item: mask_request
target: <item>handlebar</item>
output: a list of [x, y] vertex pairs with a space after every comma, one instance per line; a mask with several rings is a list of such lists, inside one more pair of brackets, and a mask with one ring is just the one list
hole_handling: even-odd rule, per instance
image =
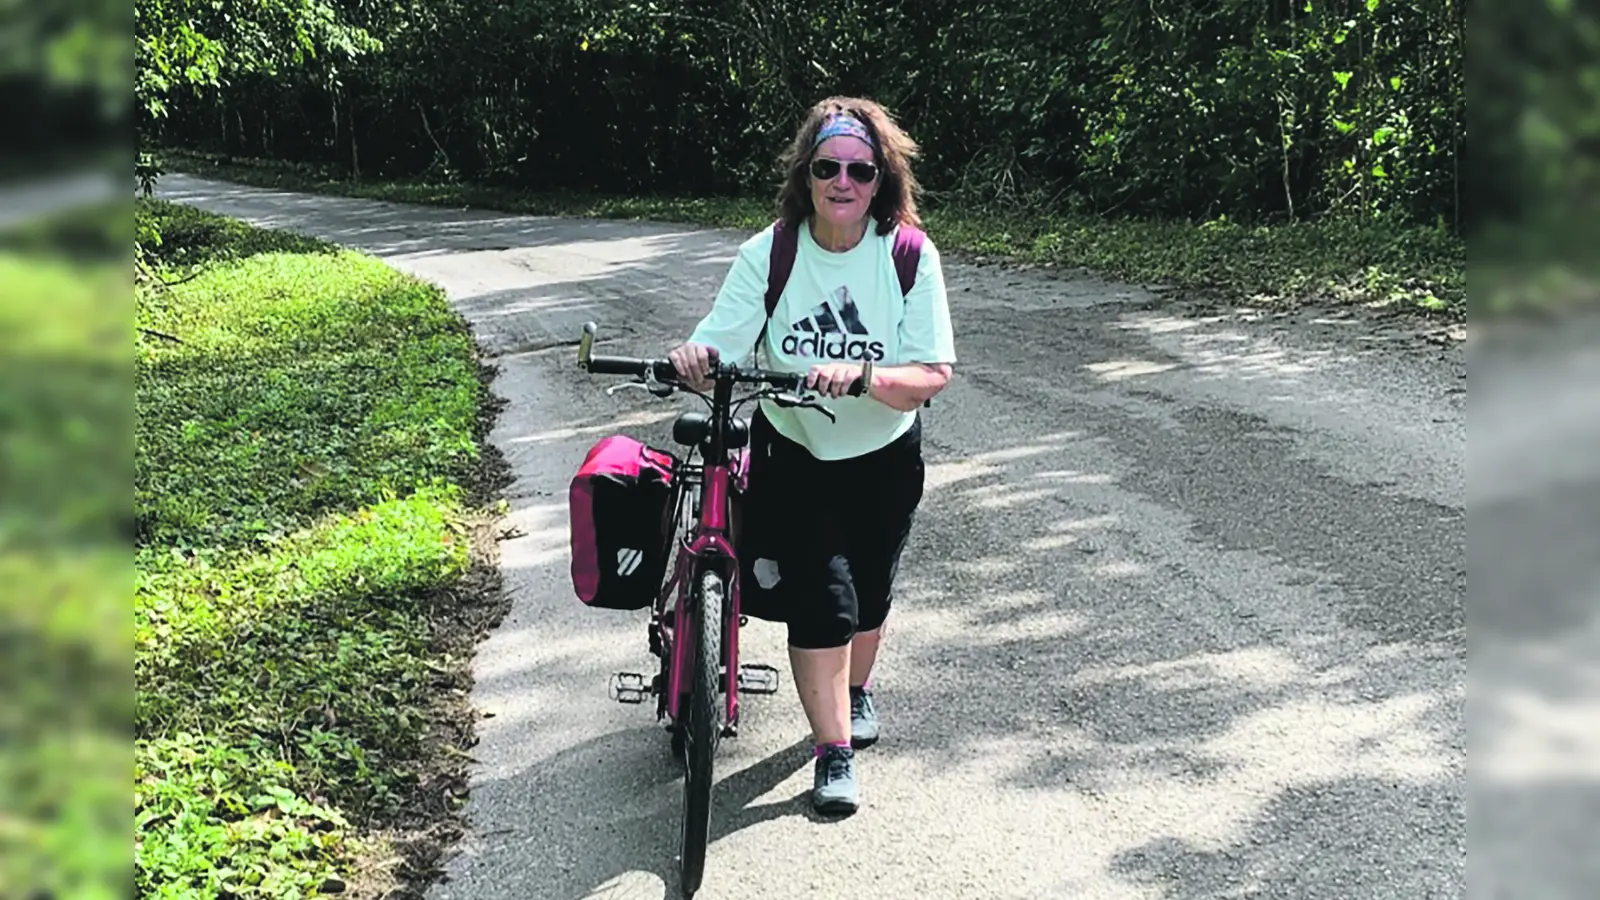
[[618, 375], [627, 375], [670, 383], [675, 383], [679, 381], [674, 365], [668, 360], [658, 360], [605, 356], [591, 356], [585, 361], [580, 359], [580, 367], [593, 374]]
[[[666, 384], [677, 385], [682, 383], [671, 360], [612, 356], [595, 356], [592, 350], [597, 329], [595, 324], [591, 322], [584, 325], [579, 345], [578, 362], [580, 368], [594, 374], [629, 375]], [[797, 393], [804, 388], [806, 374], [781, 372], [759, 369], [742, 369], [734, 365], [721, 363], [713, 358], [712, 380], [772, 387], [785, 392]], [[865, 391], [864, 380], [859, 377], [852, 382], [847, 392], [848, 396], [861, 396]]]

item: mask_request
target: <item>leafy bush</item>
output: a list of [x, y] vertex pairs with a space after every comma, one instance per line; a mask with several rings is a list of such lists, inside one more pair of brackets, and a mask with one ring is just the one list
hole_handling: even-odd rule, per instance
[[308, 801], [287, 786], [299, 780], [295, 768], [259, 746], [234, 747], [216, 738], [186, 732], [140, 745], [135, 773], [135, 859], [140, 897], [165, 898], [259, 894], [274, 897], [297, 896], [315, 891], [336, 875], [339, 858], [350, 831], [348, 821], [334, 809]]
[[[1478, 180], [1464, 178], [1466, 5], [1458, 0], [1135, 3], [1113, 0], [1048, 3], [836, 0], [825, 8], [794, 0], [703, 4], [464, 0], [366, 10], [335, 4], [319, 18], [341, 78], [331, 81], [319, 65], [264, 66], [256, 55], [229, 61], [246, 76], [197, 92], [176, 76], [155, 93], [174, 113], [141, 133], [170, 145], [332, 166], [348, 181], [423, 176], [535, 189], [694, 195], [771, 192], [774, 159], [807, 105], [837, 92], [875, 97], [891, 106], [924, 150], [919, 176], [935, 192], [985, 204], [1037, 193], [1063, 198], [1063, 209], [1195, 219], [1275, 220], [1351, 212], [1425, 225], [1461, 223], [1461, 200]], [[1580, 3], [1513, 4], [1474, 36], [1487, 72], [1517, 83], [1493, 130], [1474, 125], [1475, 139], [1556, 145], [1592, 134], [1594, 83], [1560, 91], [1571, 76], [1535, 79], [1506, 59], [1546, 56], [1580, 65], [1595, 57], [1594, 18]], [[226, 46], [243, 19], [195, 20], [170, 4], [140, 0], [139, 34], [176, 61], [205, 47]], [[383, 49], [341, 58], [363, 42], [335, 38], [356, 25]], [[1533, 108], [1547, 115], [1523, 123], [1518, 95], [1552, 95]]]
[[255, 228], [244, 222], [210, 214], [195, 208], [165, 202], [145, 200], [139, 203], [138, 232], [146, 249], [161, 266], [173, 269], [213, 262], [234, 261], [259, 254], [334, 254], [338, 249], [333, 245], [291, 232]]
[[427, 491], [332, 519], [284, 539], [266, 552], [200, 553], [146, 550], [138, 558], [135, 623], [139, 779], [136, 821], [143, 842], [136, 853], [142, 889], [211, 888], [225, 878], [237, 885], [307, 885], [331, 874], [349, 832], [346, 814], [369, 816], [392, 812], [406, 786], [433, 691], [429, 627], [422, 608], [429, 591], [458, 579], [467, 565], [453, 491]]

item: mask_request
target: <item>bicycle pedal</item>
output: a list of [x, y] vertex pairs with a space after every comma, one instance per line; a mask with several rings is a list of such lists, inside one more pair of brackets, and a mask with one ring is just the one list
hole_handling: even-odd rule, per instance
[[778, 691], [779, 672], [775, 667], [765, 664], [741, 664], [738, 675], [738, 688], [741, 693], [762, 694], [772, 694]]
[[640, 704], [653, 693], [652, 687], [647, 685], [643, 675], [636, 673], [623, 672], [613, 675], [610, 682], [610, 697], [619, 703]]

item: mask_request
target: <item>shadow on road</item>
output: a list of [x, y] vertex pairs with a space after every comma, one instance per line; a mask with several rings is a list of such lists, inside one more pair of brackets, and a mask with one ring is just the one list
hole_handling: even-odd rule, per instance
[[[505, 857], [506, 864], [488, 863], [495, 871], [498, 896], [565, 900], [590, 897], [610, 886], [625, 884], [639, 895], [677, 897], [678, 872], [676, 862], [682, 806], [681, 767], [672, 759], [665, 734], [659, 728], [643, 727], [608, 733], [565, 750], [534, 771], [521, 773], [491, 790], [512, 791], [526, 798], [526, 827], [468, 838], [468, 854]], [[714, 786], [710, 836], [713, 843], [752, 826], [786, 816], [809, 817], [811, 812], [804, 793], [777, 802], [755, 803], [810, 762], [810, 744], [802, 740], [719, 779]]]
[[1440, 856], [1425, 853], [1403, 867], [1395, 865], [1394, 835], [1397, 829], [1423, 841], [1459, 839], [1463, 816], [1457, 816], [1458, 801], [1443, 783], [1396, 783], [1382, 779], [1354, 777], [1329, 782], [1300, 785], [1279, 791], [1238, 841], [1222, 846], [1171, 837], [1155, 839], [1117, 855], [1113, 870], [1174, 900], [1211, 900], [1215, 898], [1251, 896], [1366, 900], [1458, 896], [1462, 875], [1458, 853]]

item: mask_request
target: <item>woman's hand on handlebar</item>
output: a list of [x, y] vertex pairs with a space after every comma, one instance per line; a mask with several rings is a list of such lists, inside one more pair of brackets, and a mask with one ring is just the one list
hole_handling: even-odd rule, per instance
[[863, 365], [854, 363], [826, 363], [813, 366], [808, 373], [804, 382], [805, 387], [829, 398], [843, 397], [849, 390], [854, 382], [863, 375]]
[[672, 363], [682, 383], [693, 390], [704, 392], [712, 387], [712, 369], [719, 357], [715, 348], [691, 342], [686, 342], [668, 353], [668, 358]]

